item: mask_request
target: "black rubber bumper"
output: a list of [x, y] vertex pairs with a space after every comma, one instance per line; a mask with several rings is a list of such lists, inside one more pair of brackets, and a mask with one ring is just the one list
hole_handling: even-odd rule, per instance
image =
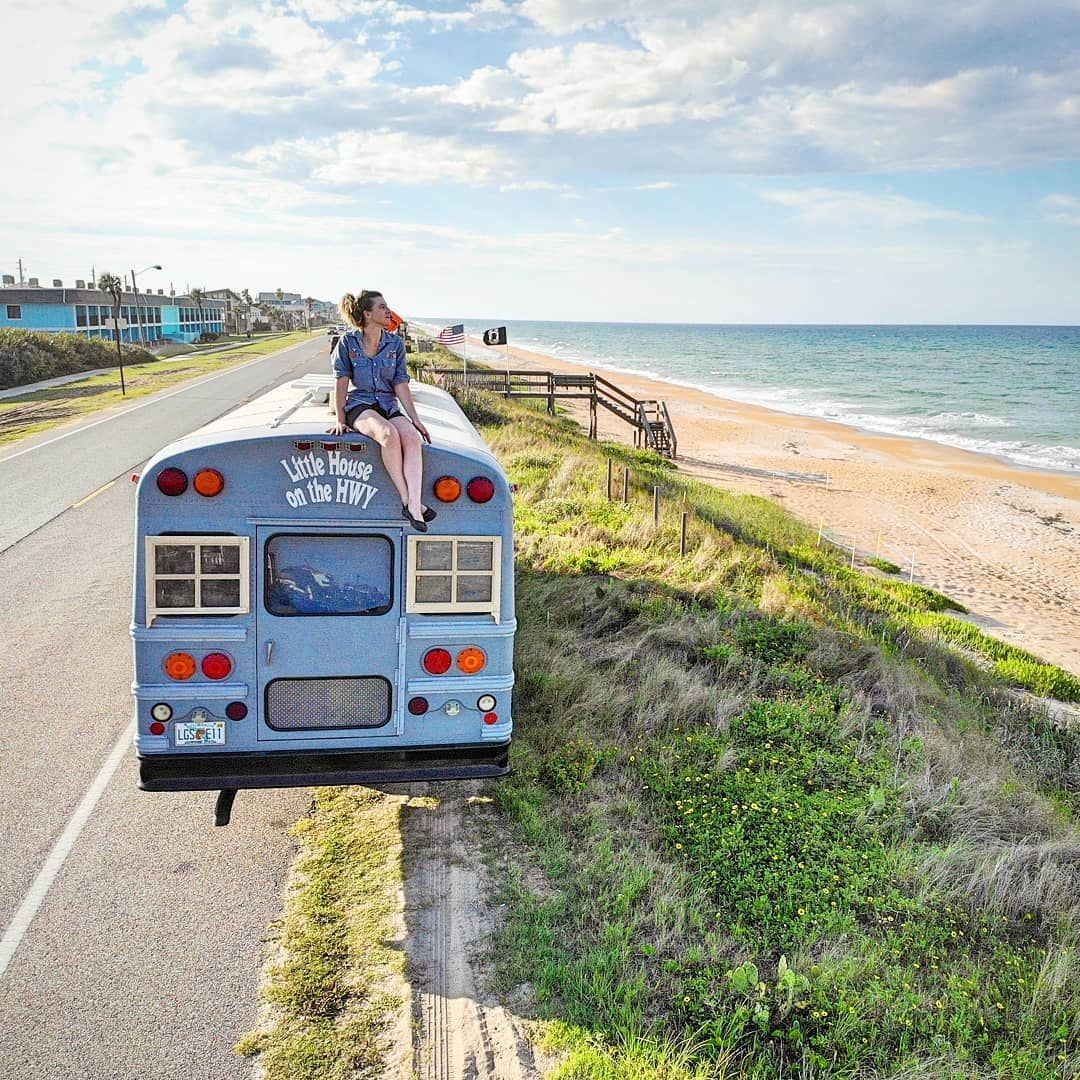
[[442, 746], [388, 751], [343, 752], [309, 751], [284, 751], [240, 753], [140, 755], [138, 787], [150, 791], [212, 790], [360, 784], [492, 778], [509, 774], [509, 742], [491, 745]]

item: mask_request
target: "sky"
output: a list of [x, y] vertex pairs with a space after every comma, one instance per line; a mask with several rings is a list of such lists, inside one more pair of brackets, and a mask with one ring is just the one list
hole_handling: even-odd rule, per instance
[[0, 252], [3, 272], [71, 283], [103, 269], [119, 273], [158, 263], [165, 269], [138, 274], [140, 287], [282, 289], [327, 300], [364, 288], [381, 289], [395, 309], [414, 317], [728, 323], [1080, 323], [1080, 0], [887, 0], [825, 3], [812, 0], [451, 0], [421, 5], [388, 0], [7, 0], [0, 38], [5, 168], [0, 169]]

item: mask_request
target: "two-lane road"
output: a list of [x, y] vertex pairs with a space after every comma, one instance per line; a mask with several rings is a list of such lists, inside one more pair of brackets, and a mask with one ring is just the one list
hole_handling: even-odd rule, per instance
[[213, 793], [149, 794], [137, 791], [134, 756], [127, 744], [131, 710], [130, 586], [132, 559], [134, 487], [126, 477], [160, 446], [268, 387], [325, 365], [325, 342], [315, 337], [309, 342], [16, 447], [0, 460], [0, 812], [4, 856], [0, 873], [0, 924], [8, 963], [0, 979], [0, 1076], [24, 1078], [217, 1078], [251, 1076], [251, 1066], [231, 1051], [236, 1039], [256, 1024], [256, 988], [263, 934], [281, 906], [281, 894], [293, 851], [284, 830], [308, 808], [306, 789], [240, 793], [230, 828], [212, 827]]

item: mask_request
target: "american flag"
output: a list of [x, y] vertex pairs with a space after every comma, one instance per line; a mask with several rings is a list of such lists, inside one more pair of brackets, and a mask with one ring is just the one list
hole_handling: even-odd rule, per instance
[[444, 327], [437, 336], [437, 341], [444, 344], [464, 344], [464, 324], [458, 324]]

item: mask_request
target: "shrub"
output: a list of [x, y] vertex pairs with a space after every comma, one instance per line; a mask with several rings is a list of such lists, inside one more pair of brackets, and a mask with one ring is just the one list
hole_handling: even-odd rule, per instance
[[[22, 330], [0, 329], [0, 389], [23, 386], [35, 382], [69, 374], [113, 367], [117, 362], [115, 341], [89, 338], [73, 333], [59, 333], [53, 334]], [[121, 345], [124, 362], [129, 364], [151, 362], [157, 359], [154, 354], [139, 346]]]

